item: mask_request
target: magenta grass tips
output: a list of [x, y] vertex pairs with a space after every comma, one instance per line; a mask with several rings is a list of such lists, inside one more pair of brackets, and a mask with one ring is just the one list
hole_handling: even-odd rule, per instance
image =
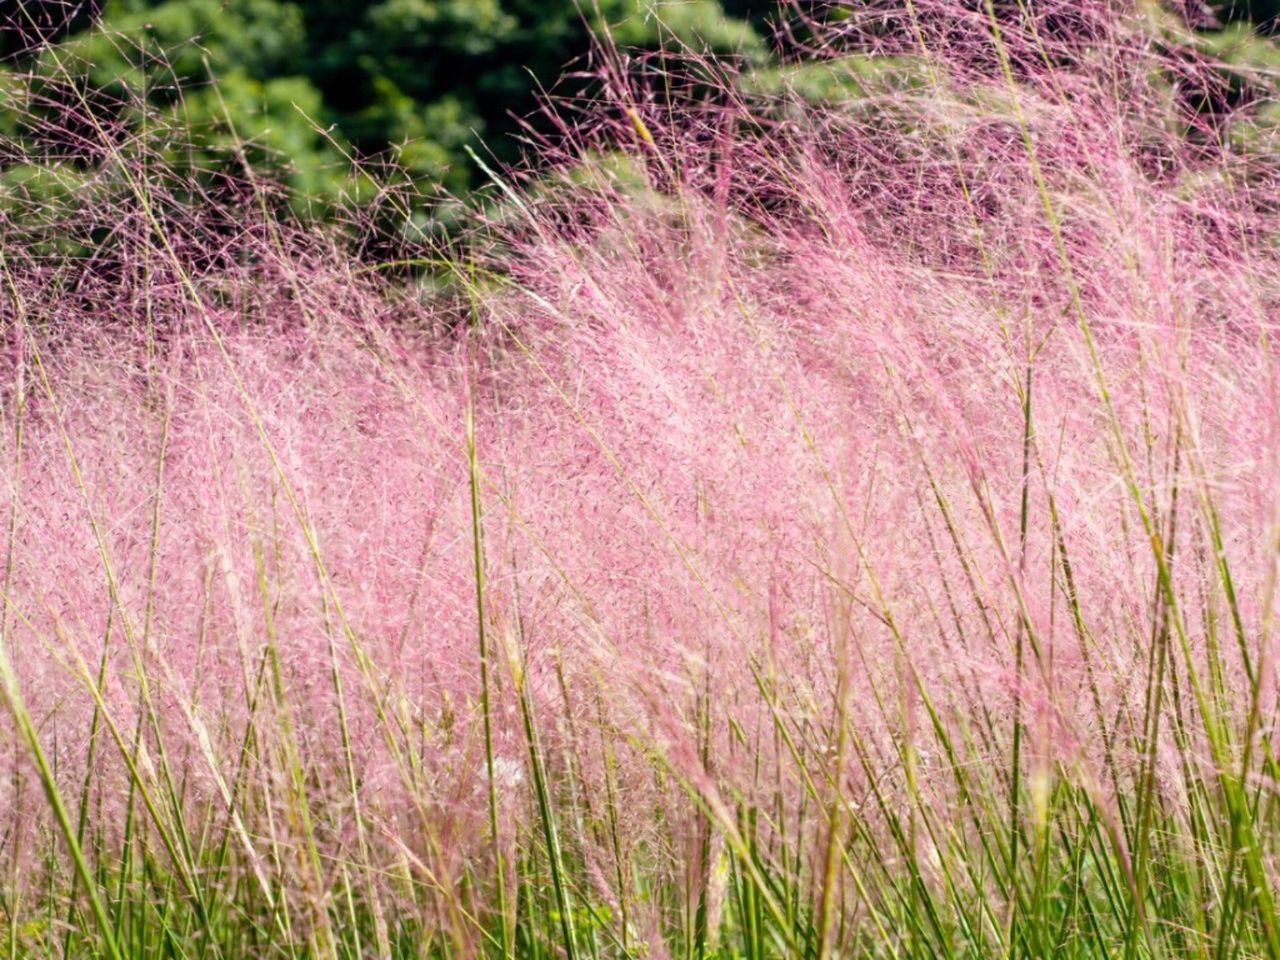
[[[1280, 530], [1280, 259], [1272, 40], [1213, 33], [1160, 3], [914, 2], [791, 6], [779, 13], [782, 68], [683, 49], [638, 58], [601, 36], [588, 100], [549, 99], [528, 166], [489, 175], [461, 238], [405, 240], [406, 196], [358, 169], [363, 213], [329, 227], [294, 219], [269, 180], [252, 170], [204, 179], [173, 173], [183, 128], [121, 80], [111, 103], [89, 99], [70, 53], [4, 85], [37, 137], [6, 136], [0, 230], [0, 486], [5, 530], [0, 651], [0, 956], [33, 957], [1023, 958], [1279, 957], [1275, 629]], [[146, 136], [122, 137], [121, 110], [149, 110]]]

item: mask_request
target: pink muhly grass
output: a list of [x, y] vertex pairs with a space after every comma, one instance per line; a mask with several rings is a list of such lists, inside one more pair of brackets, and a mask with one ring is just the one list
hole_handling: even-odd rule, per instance
[[[1216, 955], [1275, 956], [1274, 623], [1280, 411], [1271, 343], [1279, 295], [1273, 157], [1232, 149], [1178, 94], [1212, 85], [1217, 67], [1182, 43], [1171, 16], [1150, 5], [921, 3], [841, 5], [842, 16], [790, 20], [796, 54], [864, 88], [845, 103], [806, 101], [797, 71], [763, 94], [731, 66], [690, 54], [663, 68], [603, 52], [599, 100], [551, 107], [559, 126], [539, 172], [503, 172], [441, 294], [418, 289], [340, 235], [275, 218], [269, 186], [247, 178], [245, 205], [167, 179], [161, 161], [105, 143], [90, 219], [113, 230], [85, 262], [42, 246], [60, 227], [88, 238], [89, 224], [6, 223], [3, 472], [12, 521], [6, 556], [0, 843], [7, 941], [18, 955], [160, 950], [154, 936], [189, 955], [484, 953], [709, 956], [718, 946], [748, 956]], [[71, 819], [60, 827], [40, 789], [58, 792]], [[25, 710], [36, 749], [13, 736]], [[72, 831], [86, 869], [68, 869]]]

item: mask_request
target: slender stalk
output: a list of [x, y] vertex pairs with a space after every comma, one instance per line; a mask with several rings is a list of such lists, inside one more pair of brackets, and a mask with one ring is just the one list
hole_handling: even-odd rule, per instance
[[487, 632], [482, 517], [480, 499], [480, 474], [476, 445], [474, 384], [465, 415], [465, 423], [471, 512], [473, 559], [481, 688], [481, 704], [487, 783], [489, 826], [495, 873], [495, 885], [500, 927], [500, 941], [506, 954], [513, 950], [506, 893], [505, 860], [502, 849], [499, 818], [492, 714], [493, 710], [490, 674], [490, 651]]

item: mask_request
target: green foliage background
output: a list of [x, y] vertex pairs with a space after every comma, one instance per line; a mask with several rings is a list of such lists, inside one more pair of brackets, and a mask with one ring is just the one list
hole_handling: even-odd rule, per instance
[[[13, 13], [1, 47], [9, 77], [30, 71], [52, 73], [61, 64], [86, 75], [93, 87], [125, 97], [143, 92], [151, 106], [169, 110], [213, 152], [238, 140], [250, 143], [256, 161], [274, 167], [298, 194], [323, 206], [354, 187], [343, 154], [389, 157], [414, 180], [462, 194], [475, 184], [477, 170], [466, 160], [465, 145], [494, 151], [501, 161], [516, 158], [515, 119], [535, 110], [537, 86], [552, 86], [569, 62], [589, 51], [591, 27], [606, 23], [621, 46], [655, 46], [669, 33], [698, 48], [740, 52], [759, 62], [770, 57], [760, 27], [774, 0], [738, 0], [731, 16], [717, 0], [599, 0], [578, 5], [572, 0], [121, 0], [105, 0], [97, 10], [42, 0], [13, 0], [26, 5], [25, 14]], [[12, 108], [0, 120], [0, 133], [14, 133], [23, 121]], [[57, 49], [36, 51], [32, 35], [57, 36]]]
[[[6, 0], [0, 18], [0, 142], [26, 145], [41, 107], [30, 99], [31, 79], [72, 74], [86, 78], [85, 89], [119, 97], [121, 123], [135, 130], [144, 125], [138, 97], [181, 132], [168, 159], [189, 167], [211, 170], [227, 163], [236, 146], [247, 143], [251, 162], [287, 183], [298, 207], [322, 214], [370, 187], [352, 174], [348, 157], [384, 158], [423, 191], [464, 195], [479, 182], [479, 172], [467, 158], [467, 146], [494, 153], [499, 161], [515, 160], [520, 146], [510, 134], [536, 107], [536, 89], [554, 85], [567, 64], [589, 52], [592, 32], [606, 23], [619, 46], [655, 47], [673, 37], [695, 48], [738, 53], [754, 72], [754, 87], [767, 88], [783, 79], [801, 96], [810, 87], [832, 93], [822, 73], [803, 77], [780, 65], [768, 39], [767, 21], [777, 13], [777, 0], [163, 0]], [[1207, 49], [1231, 63], [1233, 57], [1272, 70], [1280, 61], [1275, 43], [1260, 36], [1275, 30], [1280, 0], [1218, 0], [1199, 10], [1215, 14], [1218, 22], [1202, 34]], [[69, 145], [0, 157], [0, 208], [17, 190], [29, 201], [74, 195], [78, 178], [93, 161]], [[45, 48], [36, 39], [57, 40]]]

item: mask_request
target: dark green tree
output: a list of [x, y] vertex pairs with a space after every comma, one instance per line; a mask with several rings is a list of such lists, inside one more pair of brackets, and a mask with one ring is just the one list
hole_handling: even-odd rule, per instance
[[[467, 160], [465, 146], [492, 151], [502, 161], [515, 159], [518, 147], [509, 134], [537, 108], [537, 89], [554, 85], [566, 64], [590, 50], [592, 33], [607, 25], [618, 44], [651, 47], [673, 36], [696, 47], [767, 57], [765, 41], [747, 20], [726, 14], [719, 0], [509, 0], [95, 0], [67, 4], [49, 0], [18, 0], [1, 37], [9, 73], [32, 71], [53, 85], [63, 76], [82, 75], [89, 88], [117, 102], [123, 115], [143, 103], [172, 117], [202, 149], [191, 154], [199, 164], [213, 168], [231, 145], [244, 144], [254, 164], [279, 174], [298, 196], [319, 209], [358, 188], [345, 157], [384, 158], [425, 189], [462, 193], [474, 185], [477, 172]], [[22, 127], [21, 108], [10, 105], [9, 129]], [[754, 0], [756, 8], [773, 7], [773, 0]]]

